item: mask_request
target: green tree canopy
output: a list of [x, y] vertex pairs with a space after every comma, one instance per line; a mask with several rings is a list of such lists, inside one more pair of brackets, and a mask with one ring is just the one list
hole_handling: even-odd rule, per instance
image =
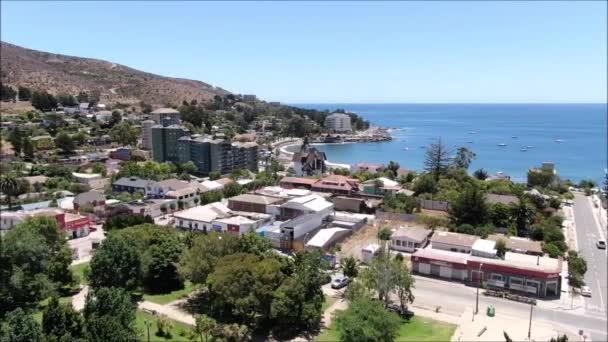
[[130, 294], [122, 289], [118, 288], [98, 288], [87, 295], [83, 312], [84, 316], [86, 340], [94, 342], [117, 342], [130, 341], [134, 342], [139, 341], [138, 332], [134, 324], [135, 320], [136, 306], [131, 300]]
[[131, 243], [123, 238], [117, 237], [110, 235], [101, 245], [90, 261], [90, 272], [88, 276], [90, 285], [94, 288], [109, 287], [116, 287], [128, 290], [135, 290], [139, 284], [141, 273], [141, 261], [138, 249]]
[[392, 342], [396, 338], [401, 321], [397, 315], [386, 310], [382, 302], [363, 297], [352, 302], [346, 310], [337, 312], [335, 319], [340, 337], [340, 341], [345, 342]]

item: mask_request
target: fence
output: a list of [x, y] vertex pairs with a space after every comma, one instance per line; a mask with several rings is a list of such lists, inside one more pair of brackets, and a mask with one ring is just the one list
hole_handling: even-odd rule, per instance
[[411, 222], [416, 220], [416, 216], [414, 214], [398, 213], [380, 211], [376, 211], [376, 219], [383, 220], [400, 221]]
[[420, 201], [421, 208], [432, 210], [444, 211], [446, 212], [448, 211], [450, 207], [449, 202], [445, 201], [433, 200], [423, 199], [418, 200]]

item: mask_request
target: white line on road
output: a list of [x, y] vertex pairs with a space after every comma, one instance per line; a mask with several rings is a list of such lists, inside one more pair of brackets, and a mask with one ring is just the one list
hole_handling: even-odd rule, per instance
[[601, 306], [602, 310], [600, 311], [604, 311], [604, 304], [602, 294], [602, 289], [601, 285], [599, 281], [599, 277], [596, 278], [596, 279], [598, 286], [599, 291], [598, 291], [600, 299]]

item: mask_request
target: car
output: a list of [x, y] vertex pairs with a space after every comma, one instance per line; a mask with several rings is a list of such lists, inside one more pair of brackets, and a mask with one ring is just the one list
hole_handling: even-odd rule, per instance
[[402, 310], [401, 305], [397, 304], [389, 304], [388, 306], [388, 310], [396, 313], [402, 317], [408, 320], [412, 318], [414, 316], [414, 312], [410, 311], [406, 306], [405, 311]]
[[591, 289], [587, 286], [582, 286], [581, 289], [581, 295], [587, 297], [591, 297]]
[[339, 289], [344, 287], [348, 284], [349, 280], [348, 276], [340, 275], [334, 278], [331, 283], [331, 288], [334, 289]]
[[598, 240], [596, 243], [597, 248], [600, 249], [606, 249], [606, 241], [602, 240]]

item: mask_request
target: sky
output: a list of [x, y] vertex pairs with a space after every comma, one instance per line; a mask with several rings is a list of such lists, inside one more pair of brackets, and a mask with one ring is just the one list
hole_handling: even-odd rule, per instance
[[1, 37], [3, 41], [34, 49], [57, 53], [102, 59], [161, 75], [201, 80], [236, 93], [255, 94], [264, 100], [291, 103], [423, 103], [607, 102], [607, 10], [605, 1], [577, 2], [496, 2], [205, 2], [21, 2], [1, 1]]

